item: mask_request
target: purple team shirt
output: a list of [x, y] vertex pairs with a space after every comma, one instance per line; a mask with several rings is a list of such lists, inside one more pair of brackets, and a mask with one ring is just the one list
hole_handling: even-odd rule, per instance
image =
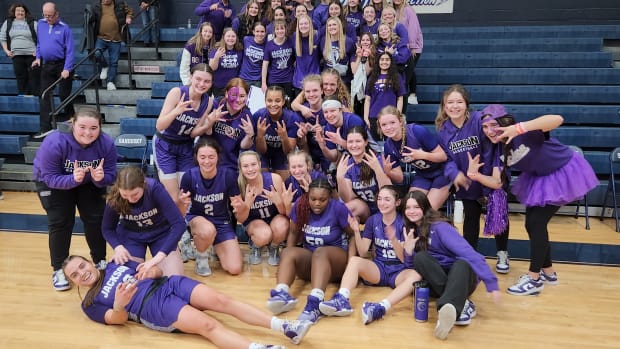
[[[363, 232], [361, 233], [361, 237], [371, 240], [375, 247], [375, 255], [374, 260], [383, 263], [392, 264], [401, 263], [401, 262], [396, 255], [394, 248], [390, 240], [385, 233], [386, 226], [383, 222], [383, 217], [381, 213], [376, 213], [368, 218], [365, 223]], [[392, 225], [395, 232], [396, 239], [401, 242], [404, 241], [403, 231], [404, 223], [403, 217], [399, 214], [396, 214], [396, 218]]]
[[230, 224], [231, 220], [229, 209], [229, 201], [231, 196], [239, 195], [239, 192], [235, 173], [221, 166], [218, 166], [216, 177], [209, 179], [202, 178], [199, 167], [195, 167], [184, 173], [180, 183], [180, 189], [191, 194], [191, 202], [187, 216], [200, 216], [205, 218], [216, 226], [222, 224]]
[[[224, 55], [220, 58], [217, 70], [214, 71], [213, 84], [216, 88], [223, 89], [233, 77], [238, 77], [242, 62], [243, 56], [243, 50], [229, 50], [227, 49]], [[209, 59], [213, 59], [218, 48], [212, 48], [209, 53]]]
[[267, 73], [267, 85], [277, 83], [290, 83], [294, 70], [294, 66], [295, 58], [293, 41], [288, 37], [282, 44], [278, 44], [273, 40], [269, 41], [265, 46], [264, 61], [270, 62]]
[[264, 57], [265, 42], [260, 44], [256, 42], [253, 36], [246, 36], [243, 40], [244, 44], [244, 48], [243, 52], [244, 54], [240, 70], [239, 77], [244, 80], [249, 81], [260, 81], [261, 79], [262, 66]]
[[[330, 199], [329, 203], [322, 213], [317, 215], [311, 211], [309, 214], [309, 220], [307, 224], [302, 227], [297, 227], [300, 234], [303, 234], [303, 247], [311, 251], [313, 251], [322, 246], [332, 246], [339, 247], [346, 251], [348, 250], [348, 238], [345, 230], [348, 225], [348, 218], [352, 214], [343, 202], [334, 199]], [[296, 207], [298, 203], [295, 203], [292, 209], [290, 217], [293, 223], [297, 224]]]

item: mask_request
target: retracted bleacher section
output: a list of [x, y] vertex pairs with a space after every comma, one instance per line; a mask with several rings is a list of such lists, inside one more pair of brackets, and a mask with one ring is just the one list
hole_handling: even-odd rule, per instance
[[[584, 150], [585, 156], [601, 179], [606, 179], [609, 173], [608, 156], [611, 149], [620, 146], [620, 59], [618, 44], [620, 37], [620, 25], [591, 25], [587, 26], [504, 26], [482, 27], [424, 27], [424, 51], [416, 69], [418, 85], [417, 95], [420, 104], [408, 106], [407, 121], [423, 124], [432, 129], [442, 93], [449, 84], [459, 83], [465, 85], [470, 94], [473, 109], [480, 109], [490, 103], [501, 103], [519, 120], [528, 120], [544, 114], [561, 114], [564, 118], [564, 124], [552, 132], [552, 136], [567, 144], [579, 146]], [[590, 206], [601, 206], [604, 190], [604, 182], [589, 194]]]

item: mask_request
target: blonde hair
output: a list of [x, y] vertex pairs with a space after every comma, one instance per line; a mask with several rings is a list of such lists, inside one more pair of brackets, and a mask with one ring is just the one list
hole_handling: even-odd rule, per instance
[[225, 49], [227, 49], [225, 41], [225, 36], [228, 32], [232, 32], [234, 33], [236, 37], [236, 41], [234, 45], [233, 49], [237, 51], [242, 51], [243, 49], [243, 44], [240, 42], [239, 37], [235, 31], [232, 28], [228, 27], [224, 29], [220, 41], [215, 44], [216, 49], [221, 47]]
[[339, 59], [344, 59], [346, 52], [346, 36], [344, 35], [342, 22], [339, 18], [335, 17], [330, 17], [327, 21], [325, 27], [325, 40], [323, 50], [323, 56], [325, 60], [331, 60], [331, 55], [332, 39], [328, 33], [328, 26], [330, 22], [334, 22], [338, 23], [338, 32], [337, 37], [339, 52]]
[[[237, 181], [240, 193], [242, 199], [245, 199], [245, 195], [247, 184], [247, 180], [244, 176], [241, 169], [241, 161], [243, 157], [250, 156], [254, 156], [259, 163], [259, 166], [261, 166], [261, 162], [260, 155], [256, 152], [251, 150], [247, 150], [240, 153], [238, 157], [238, 166], [239, 172]], [[262, 182], [262, 174], [260, 179]]]
[[298, 18], [296, 18], [297, 23], [295, 31], [296, 32], [295, 45], [295, 50], [298, 57], [302, 56], [302, 49], [301, 34], [299, 30], [299, 23], [302, 18], [308, 20], [310, 29], [308, 35], [309, 55], [312, 55], [314, 47], [314, 29], [313, 25], [312, 20], [308, 15], [302, 15]]
[[379, 112], [377, 118], [378, 131], [380, 135], [383, 135], [381, 130], [380, 123], [381, 117], [385, 115], [395, 115], [401, 123], [401, 136], [402, 134], [400, 151], [401, 155], [406, 145], [406, 118], [399, 109], [391, 105], [389, 105], [382, 108]]
[[[213, 27], [210, 22], [203, 22], [199, 27], [197, 31], [187, 42], [187, 44], [195, 44], [196, 52], [202, 53], [202, 50], [206, 47], [209, 49], [213, 47], [215, 42], [214, 35]], [[212, 34], [211, 38], [208, 42], [204, 42], [201, 34], [204, 27], [207, 26], [211, 27]]]
[[445, 123], [450, 117], [445, 113], [444, 109], [446, 100], [449, 95], [454, 92], [460, 93], [465, 101], [467, 109], [465, 113], [465, 118], [468, 119], [470, 114], [469, 108], [470, 106], [470, 101], [468, 93], [464, 86], [459, 84], [454, 84], [450, 86], [443, 92], [440, 104], [437, 113], [435, 121], [435, 126], [438, 131], [442, 128]]

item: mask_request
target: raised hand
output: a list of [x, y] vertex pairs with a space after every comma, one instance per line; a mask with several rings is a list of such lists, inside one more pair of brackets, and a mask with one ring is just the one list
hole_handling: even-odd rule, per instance
[[87, 171], [88, 173], [89, 168], [83, 168], [78, 166], [78, 162], [79, 161], [75, 160], [73, 170], [73, 177], [75, 182], [77, 183], [81, 183], [84, 179]]
[[241, 119], [241, 123], [239, 126], [245, 133], [247, 137], [253, 137], [255, 134], [254, 128], [249, 117], [246, 117]]
[[479, 173], [479, 169], [483, 166], [484, 166], [484, 163], [480, 163], [480, 154], [478, 154], [472, 158], [470, 152], [467, 152], [469, 163], [467, 174], [468, 177]]
[[267, 119], [265, 118], [259, 118], [258, 122], [257, 123], [257, 129], [256, 131], [257, 137], [264, 137], [267, 131], [270, 127], [271, 126], [267, 123]]
[[404, 226], [403, 228], [403, 234], [405, 238], [404, 242], [403, 247], [408, 255], [412, 255], [415, 247], [415, 245], [419, 239], [419, 237], [414, 237], [414, 229], [409, 229], [409, 232]]
[[349, 164], [350, 155], [348, 153], [344, 153], [346, 154], [343, 154], [339, 162], [338, 161], [337, 172], [337, 177], [345, 178], [343, 177], [354, 164], [353, 163]]
[[95, 181], [99, 182], [103, 180], [105, 176], [105, 172], [103, 167], [104, 163], [104, 159], [103, 157], [96, 168], [90, 168], [91, 178]]

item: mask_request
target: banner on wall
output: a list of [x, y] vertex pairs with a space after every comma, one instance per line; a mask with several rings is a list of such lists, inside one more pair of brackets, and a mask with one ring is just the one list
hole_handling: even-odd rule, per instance
[[453, 13], [454, 0], [407, 0], [407, 3], [412, 6], [415, 10], [417, 14], [428, 14], [449, 13]]

